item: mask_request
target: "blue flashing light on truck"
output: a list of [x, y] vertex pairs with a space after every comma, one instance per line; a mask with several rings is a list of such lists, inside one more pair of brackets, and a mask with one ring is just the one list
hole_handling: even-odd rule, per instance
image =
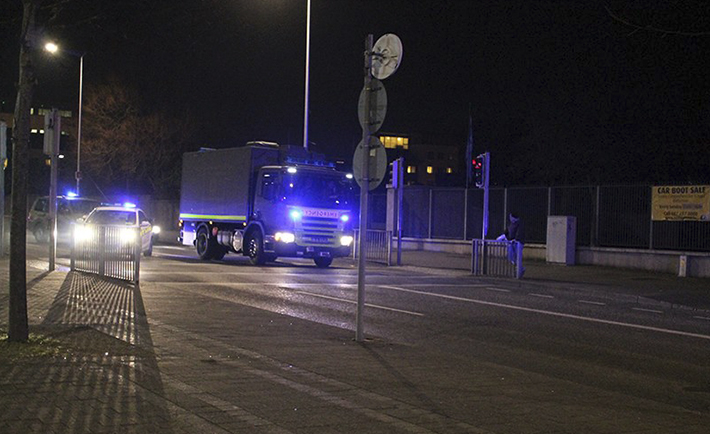
[[313, 154], [296, 147], [280, 147], [274, 142], [250, 142], [243, 146], [224, 149], [204, 149], [183, 154], [180, 211], [180, 240], [183, 245], [194, 245], [198, 255], [203, 260], [222, 259], [227, 252], [239, 253], [249, 257], [252, 264], [261, 265], [278, 257], [296, 257], [311, 258], [319, 268], [329, 267], [334, 258], [348, 256], [352, 246], [353, 190], [352, 176], [338, 171]]

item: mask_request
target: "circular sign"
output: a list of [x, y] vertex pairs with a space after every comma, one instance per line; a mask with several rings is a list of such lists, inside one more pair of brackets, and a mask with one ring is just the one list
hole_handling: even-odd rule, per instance
[[[370, 133], [378, 132], [385, 118], [387, 105], [387, 94], [382, 82], [372, 78], [369, 91], [370, 98], [369, 105], [369, 129]], [[368, 90], [364, 86], [360, 94], [358, 104], [358, 118], [361, 126], [364, 130], [366, 127], [366, 115], [368, 115], [365, 105], [365, 97]]]
[[[365, 146], [362, 139], [354, 152], [353, 161], [353, 174], [358, 185], [363, 189], [363, 185], [367, 184], [368, 190], [372, 190], [381, 184], [386, 174], [387, 164], [386, 150], [378, 138], [370, 135], [369, 146]], [[367, 155], [368, 165], [368, 179], [364, 180], [364, 161]]]
[[401, 62], [402, 56], [402, 44], [400, 38], [393, 34], [385, 34], [377, 40], [373, 48], [372, 63], [372, 75], [378, 79], [384, 79], [390, 76], [397, 70]]

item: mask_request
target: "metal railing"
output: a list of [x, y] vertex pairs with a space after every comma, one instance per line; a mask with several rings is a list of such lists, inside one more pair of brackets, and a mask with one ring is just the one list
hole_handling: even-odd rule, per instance
[[[526, 243], [546, 244], [547, 218], [551, 216], [575, 216], [577, 224], [576, 231], [576, 246], [632, 248], [636, 249], [700, 251], [710, 252], [710, 223], [706, 221], [652, 221], [652, 185], [613, 186], [576, 186], [491, 188], [489, 200], [489, 223], [486, 238], [494, 238], [503, 233], [507, 224], [509, 211], [517, 212], [525, 223]], [[403, 236], [410, 238], [455, 239], [467, 240], [482, 236], [483, 190], [445, 187], [406, 186], [403, 192]]]
[[516, 241], [505, 241], [472, 239], [472, 252], [471, 273], [475, 275], [480, 275], [515, 278], [519, 279], [523, 277], [524, 270], [522, 263], [522, 256], [523, 244]]
[[140, 273], [141, 241], [139, 228], [101, 225], [76, 226], [71, 243], [71, 270], [85, 272], [132, 282], [138, 283]]
[[[392, 231], [378, 230], [372, 230], [368, 229], [366, 232], [366, 238], [365, 259], [368, 261], [382, 263], [388, 265], [392, 265], [391, 262], [393, 242], [392, 237]], [[355, 230], [354, 236], [353, 255], [353, 259], [357, 259], [359, 248], [359, 231]]]

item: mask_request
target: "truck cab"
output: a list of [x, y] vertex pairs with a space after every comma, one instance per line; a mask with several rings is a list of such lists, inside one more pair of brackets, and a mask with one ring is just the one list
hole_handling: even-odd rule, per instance
[[267, 166], [260, 169], [258, 174], [254, 206], [253, 222], [258, 222], [262, 225], [264, 234], [264, 252], [269, 256], [305, 257], [314, 259], [318, 266], [329, 266], [334, 257], [349, 255], [352, 240], [351, 222], [352, 218], [353, 192], [351, 177], [345, 174], [326, 167], [299, 165]]

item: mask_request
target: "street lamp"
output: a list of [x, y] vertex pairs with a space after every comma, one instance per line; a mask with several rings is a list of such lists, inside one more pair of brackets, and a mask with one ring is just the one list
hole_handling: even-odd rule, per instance
[[[81, 155], [81, 141], [82, 123], [83, 77], [83, 61], [85, 53], [81, 53], [68, 50], [61, 50], [73, 56], [80, 58], [79, 90], [78, 101], [78, 115], [77, 138], [77, 160], [75, 177], [76, 179], [76, 194], [80, 196], [80, 187], [81, 173], [80, 169]], [[48, 42], [45, 46], [45, 50], [53, 54], [57, 53], [59, 50], [59, 46], [52, 42]]]
[[311, 0], [307, 0], [307, 14], [306, 37], [306, 50], [305, 73], [305, 87], [304, 110], [304, 123], [303, 146], [306, 151], [308, 150], [308, 119], [309, 97], [309, 69], [310, 47], [310, 22]]

